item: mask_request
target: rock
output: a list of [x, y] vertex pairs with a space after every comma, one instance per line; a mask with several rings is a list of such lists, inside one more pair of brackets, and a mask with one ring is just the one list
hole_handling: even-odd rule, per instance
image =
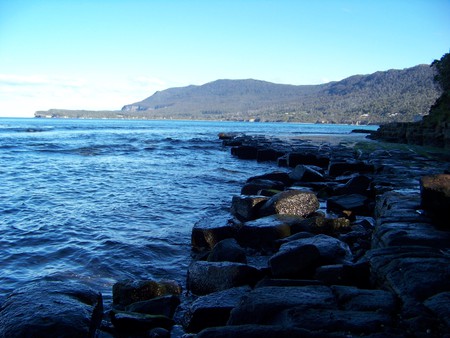
[[450, 239], [450, 232], [446, 231], [437, 231], [432, 225], [425, 223], [405, 223], [395, 222], [397, 223], [386, 222], [376, 227], [373, 233], [372, 244], [372, 248], [377, 248], [395, 246], [414, 246], [418, 245], [444, 249], [449, 247]]
[[258, 149], [257, 152], [256, 158], [258, 162], [269, 161], [277, 161], [278, 158], [284, 155], [284, 152], [279, 151], [272, 149]]
[[289, 190], [278, 193], [265, 202], [260, 211], [260, 216], [266, 216], [274, 214], [284, 214], [295, 215], [305, 217], [315, 212], [320, 206], [319, 202], [315, 194], [307, 191], [293, 190]]
[[287, 237], [291, 235], [291, 225], [303, 220], [299, 216], [283, 215], [271, 215], [273, 216], [264, 217], [243, 223], [236, 233], [236, 238], [239, 244], [245, 247], [250, 247], [256, 249], [262, 249], [273, 250], [275, 246], [275, 241]]
[[[319, 265], [320, 257], [320, 251], [313, 245], [298, 245], [300, 246], [288, 245], [293, 242], [289, 242], [289, 243], [282, 245], [279, 252], [272, 256], [269, 261], [271, 273], [275, 278], [307, 278], [311, 276], [315, 269]], [[298, 241], [292, 241], [295, 243]]]
[[421, 199], [421, 204], [422, 208], [428, 211], [436, 222], [441, 226], [446, 228], [446, 231], [450, 229], [448, 222], [448, 218], [450, 207], [450, 174], [441, 174], [439, 175], [423, 176], [420, 181]]
[[448, 333], [450, 328], [450, 292], [443, 292], [435, 295], [425, 300], [424, 305], [434, 313], [441, 321], [446, 327]]
[[333, 334], [328, 334], [323, 332], [319, 333], [314, 333], [306, 330], [293, 327], [288, 327], [273, 325], [253, 325], [241, 325], [217, 327], [208, 328], [200, 332], [197, 336], [197, 338], [233, 338], [237, 337], [254, 338], [278, 338], [282, 337], [303, 338], [345, 338], [345, 335]]
[[231, 214], [237, 218], [241, 221], [248, 221], [257, 218], [259, 209], [264, 202], [270, 198], [263, 196], [245, 196], [241, 195], [239, 196], [233, 196], [231, 210]]
[[398, 304], [396, 299], [392, 293], [384, 290], [362, 289], [350, 286], [330, 286], [334, 294], [337, 298], [338, 303], [341, 309], [353, 311], [361, 311], [380, 312], [388, 314], [393, 314], [396, 310]]
[[385, 313], [354, 311], [331, 309], [313, 309], [303, 306], [286, 309], [278, 318], [278, 323], [282, 325], [292, 326], [313, 331], [345, 332], [349, 334], [356, 334], [361, 335], [384, 331], [385, 327], [393, 324], [392, 318]]
[[216, 244], [208, 257], [208, 262], [219, 262], [224, 261], [242, 263], [247, 263], [246, 255], [244, 250], [239, 245], [235, 239], [225, 239]]
[[189, 265], [187, 280], [187, 289], [196, 295], [205, 295], [210, 293], [224, 290], [240, 286], [248, 285], [252, 286], [263, 277], [260, 271], [247, 265], [239, 263], [225, 262], [215, 262], [195, 261]]
[[156, 328], [163, 328], [169, 331], [175, 323], [172, 319], [162, 315], [149, 315], [140, 313], [128, 312], [124, 312], [116, 310], [112, 310], [110, 313], [111, 321], [114, 326], [120, 333], [133, 334], [138, 334], [142, 335], [146, 332]]
[[67, 282], [46, 281], [44, 282], [35, 282], [14, 291], [7, 297], [0, 310], [0, 337], [7, 337], [95, 337], [103, 316], [103, 306], [101, 294], [96, 292], [85, 286], [77, 283]]
[[144, 301], [167, 295], [180, 295], [182, 290], [180, 285], [176, 282], [171, 280], [163, 280], [159, 281], [149, 280], [126, 280], [114, 284], [112, 289], [113, 295], [113, 304], [119, 308], [138, 302]]
[[218, 326], [222, 326], [226, 325], [230, 315], [231, 310], [240, 303], [242, 297], [252, 289], [246, 286], [221, 291], [212, 293], [208, 295], [200, 297], [191, 304], [183, 319], [184, 323], [183, 324], [187, 332], [191, 332], [196, 333], [208, 327]]
[[350, 195], [345, 195], [330, 197], [327, 201], [327, 209], [335, 212], [347, 214], [348, 217], [358, 215], [363, 216], [371, 216], [373, 213], [373, 206], [370, 201], [366, 196], [358, 194], [352, 194]]
[[293, 287], [263, 287], [254, 289], [243, 297], [241, 303], [231, 311], [230, 318], [227, 325], [258, 324], [266, 325], [272, 323], [281, 312], [286, 309], [301, 305], [305, 307], [316, 308], [328, 308], [337, 309], [337, 304], [334, 296], [328, 287], [317, 285], [309, 285], [311, 286]]
[[216, 244], [222, 240], [233, 237], [235, 232], [235, 222], [232, 220], [230, 220], [228, 215], [224, 216], [210, 217], [203, 218], [194, 225], [191, 235], [191, 239], [192, 249], [197, 252], [205, 250], [211, 250]]
[[251, 177], [247, 179], [246, 183], [251, 183], [252, 181], [263, 180], [268, 180], [272, 181], [281, 182], [283, 185], [288, 186], [292, 183], [288, 173], [280, 171], [275, 171], [265, 174]]
[[264, 190], [270, 189], [273, 190], [284, 190], [285, 186], [283, 182], [265, 179], [254, 179], [244, 185], [241, 190], [241, 194], [244, 195], [259, 195], [259, 191]]
[[312, 237], [299, 239], [285, 243], [280, 248], [279, 252], [272, 256], [269, 262], [272, 274], [279, 277], [288, 277], [301, 278], [307, 276], [313, 272], [319, 266], [348, 262], [352, 262], [352, 254], [348, 246], [344, 243], [335, 238], [325, 235], [317, 235]]
[[135, 312], [144, 314], [157, 315], [162, 315], [167, 317], [172, 318], [178, 305], [180, 304], [180, 300], [179, 296], [175, 295], [167, 295], [165, 296], [157, 297], [149, 300], [141, 301], [133, 303], [125, 307], [125, 311], [130, 312]]
[[290, 174], [289, 176], [291, 180], [295, 181], [312, 182], [320, 182], [324, 181], [324, 176], [319, 172], [306, 165], [297, 165], [294, 169]]
[[373, 173], [375, 169], [373, 165], [365, 163], [361, 161], [348, 161], [344, 162], [330, 162], [328, 169], [329, 175], [335, 177], [343, 175], [350, 173]]
[[325, 157], [318, 156], [310, 153], [305, 153], [293, 152], [288, 155], [288, 166], [291, 167], [295, 167], [298, 165], [313, 165], [319, 167], [324, 168], [328, 167], [329, 163], [329, 158]]
[[370, 280], [369, 264], [361, 263], [350, 264], [346, 264], [340, 264], [326, 265], [318, 267], [315, 272], [314, 277], [316, 279], [325, 285], [340, 285], [353, 286], [361, 288], [373, 287]]
[[240, 159], [256, 159], [257, 157], [257, 151], [258, 151], [257, 147], [252, 146], [242, 145], [242, 146], [231, 147], [231, 154], [239, 158]]
[[359, 194], [367, 196], [370, 192], [369, 188], [372, 181], [369, 177], [362, 175], [357, 175], [349, 180], [345, 185], [336, 188], [333, 192], [334, 195], [340, 195]]

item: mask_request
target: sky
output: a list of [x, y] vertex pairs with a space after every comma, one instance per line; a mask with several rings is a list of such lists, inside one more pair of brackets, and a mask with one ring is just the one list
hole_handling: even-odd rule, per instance
[[0, 0], [0, 116], [32, 117], [35, 111], [54, 108], [98, 110], [120, 110], [122, 106], [142, 100], [158, 91], [173, 87], [199, 85], [219, 79], [254, 79], [293, 85], [319, 84], [343, 79], [356, 74], [369, 74], [390, 69], [402, 69], [421, 64], [429, 64], [450, 51], [450, 0], [173, 0]]

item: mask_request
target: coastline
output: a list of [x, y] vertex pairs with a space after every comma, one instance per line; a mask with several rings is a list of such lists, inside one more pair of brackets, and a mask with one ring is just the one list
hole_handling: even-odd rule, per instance
[[[450, 259], [448, 255], [449, 231], [438, 227], [431, 214], [422, 208], [420, 178], [450, 171], [450, 162], [422, 149], [370, 140], [362, 134], [329, 135], [305, 134], [278, 138], [261, 135], [223, 134], [221, 138], [225, 147], [244, 164], [249, 160], [277, 162], [280, 170], [247, 179], [239, 196], [230, 196], [230, 217], [201, 219], [192, 228], [192, 262], [188, 269], [187, 290], [182, 290], [178, 282], [161, 280], [125, 281], [113, 285], [113, 309], [103, 309], [101, 295], [82, 286], [45, 284], [12, 294], [0, 312], [1, 333], [21, 332], [24, 320], [13, 322], [18, 306], [33, 317], [33, 305], [45, 304], [49, 293], [56, 296], [55, 303], [49, 305], [54, 321], [62, 325], [60, 314], [70, 306], [74, 318], [84, 311], [65, 301], [75, 288], [83, 307], [88, 307], [86, 332], [96, 331], [103, 337], [158, 335], [168, 337], [194, 336], [203, 337], [228, 337], [240, 335], [251, 337], [345, 337], [352, 334], [365, 337], [440, 336], [448, 330], [448, 299], [450, 292], [448, 284]], [[354, 196], [348, 205], [339, 196]], [[289, 202], [280, 207], [280, 194]], [[34, 301], [24, 301], [21, 294], [27, 294]]]

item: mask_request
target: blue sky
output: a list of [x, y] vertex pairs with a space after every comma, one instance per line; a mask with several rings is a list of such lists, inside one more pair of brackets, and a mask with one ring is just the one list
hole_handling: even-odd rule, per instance
[[120, 109], [123, 105], [142, 100], [158, 90], [195, 84], [199, 85], [218, 79], [240, 79], [251, 78], [285, 84], [316, 84], [339, 80], [355, 74], [366, 74], [389, 69], [402, 69], [424, 63], [428, 64], [450, 51], [450, 0], [291, 0], [122, 0], [0, 0], [0, 116], [32, 116], [35, 111], [53, 108], [82, 109]]

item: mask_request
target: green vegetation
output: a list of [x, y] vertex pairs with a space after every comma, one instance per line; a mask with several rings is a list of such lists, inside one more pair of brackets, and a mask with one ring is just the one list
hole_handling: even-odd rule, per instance
[[121, 111], [101, 112], [54, 110], [35, 113], [41, 117], [102, 118], [176, 119], [249, 121], [259, 121], [364, 124], [380, 124], [395, 121], [404, 122], [422, 119], [441, 92], [433, 80], [435, 73], [434, 68], [427, 65], [420, 65], [402, 70], [392, 70], [366, 75], [356, 75], [340, 81], [319, 85], [300, 86], [277, 84], [255, 80], [219, 80], [199, 86], [190, 86], [179, 88], [172, 88], [155, 93], [142, 101], [124, 106]]

